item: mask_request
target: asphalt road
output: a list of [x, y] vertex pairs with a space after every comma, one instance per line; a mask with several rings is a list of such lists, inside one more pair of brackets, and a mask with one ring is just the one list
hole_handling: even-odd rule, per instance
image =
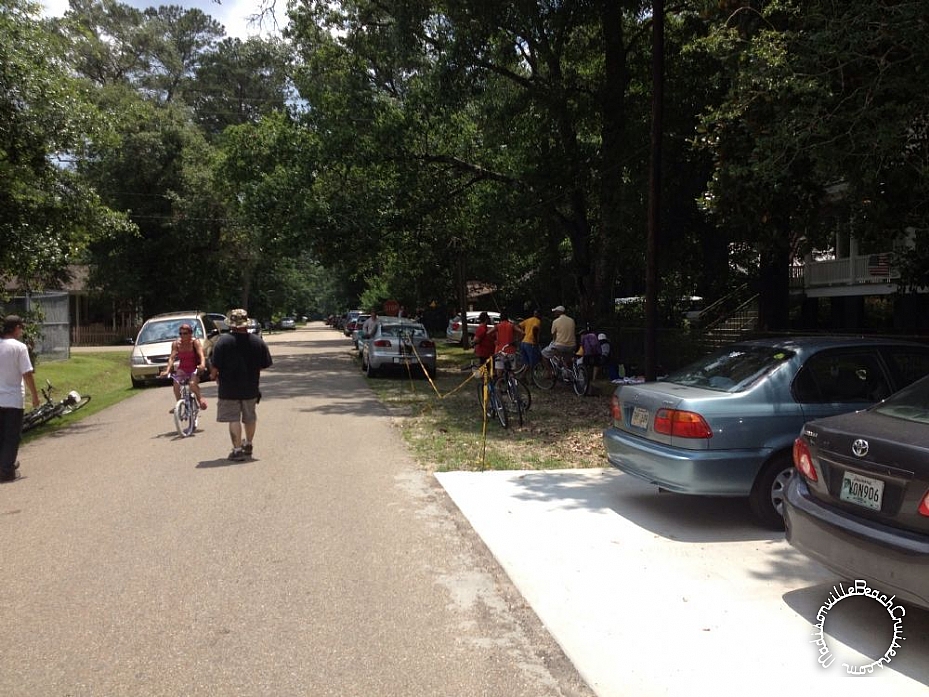
[[173, 430], [170, 388], [145, 389], [126, 401], [21, 449], [22, 479], [0, 486], [0, 691], [4, 697], [165, 696], [463, 696], [585, 697], [593, 694], [442, 488], [410, 460], [395, 429], [348, 356], [344, 337], [318, 326], [268, 337], [276, 365], [264, 374], [254, 461], [233, 464], [225, 459], [230, 447], [226, 426], [214, 423], [215, 384], [206, 384], [204, 394], [210, 405], [194, 438], [179, 439]]

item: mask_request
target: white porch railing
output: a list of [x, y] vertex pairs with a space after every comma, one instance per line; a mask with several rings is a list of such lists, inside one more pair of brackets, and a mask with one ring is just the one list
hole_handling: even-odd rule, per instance
[[899, 269], [894, 267], [892, 253], [878, 253], [880, 254], [861, 255], [831, 260], [807, 262], [791, 268], [791, 286], [802, 288], [844, 285], [887, 284], [900, 278]]

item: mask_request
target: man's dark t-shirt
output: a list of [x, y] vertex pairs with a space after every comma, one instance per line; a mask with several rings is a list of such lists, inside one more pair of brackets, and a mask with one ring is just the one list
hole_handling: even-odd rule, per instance
[[268, 347], [262, 339], [252, 334], [240, 332], [231, 332], [220, 337], [214, 345], [211, 362], [219, 370], [218, 383], [218, 395], [220, 399], [240, 400], [257, 398], [259, 394], [260, 371], [271, 366], [272, 361]]

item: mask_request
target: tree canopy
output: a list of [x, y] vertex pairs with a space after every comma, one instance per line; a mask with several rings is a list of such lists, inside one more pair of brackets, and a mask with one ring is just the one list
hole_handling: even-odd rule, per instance
[[[481, 0], [309, 0], [289, 6], [289, 25], [282, 36], [241, 40], [224, 36], [221, 25], [203, 11], [162, 6], [139, 10], [114, 0], [72, 0], [64, 18], [44, 22], [26, 0], [5, 0], [0, 18], [0, 169], [0, 274], [29, 286], [52, 282], [68, 263], [88, 263], [94, 285], [114, 298], [131, 299], [147, 314], [183, 305], [248, 306], [253, 315], [337, 309], [338, 304], [396, 299], [408, 307], [463, 305], [465, 281], [478, 280], [496, 288], [496, 303], [518, 314], [530, 306], [570, 305], [582, 322], [608, 319], [616, 296], [639, 295], [645, 290], [652, 82], [652, 4], [632, 0], [485, 2]], [[929, 276], [929, 254], [926, 250], [929, 110], [922, 80], [927, 55], [925, 11], [920, 1], [685, 0], [666, 10], [665, 96], [657, 266], [662, 298], [721, 295], [746, 280], [760, 289], [764, 326], [786, 328], [788, 265], [813, 250], [829, 250], [843, 229], [880, 251], [904, 236], [917, 246], [907, 258], [906, 283], [919, 287]]]

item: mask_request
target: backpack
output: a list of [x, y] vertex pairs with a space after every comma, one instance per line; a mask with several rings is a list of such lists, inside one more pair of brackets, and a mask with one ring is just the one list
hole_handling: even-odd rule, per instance
[[600, 343], [597, 337], [597, 334], [593, 332], [588, 332], [581, 336], [581, 346], [583, 350], [583, 355], [587, 357], [601, 356], [601, 350]]

